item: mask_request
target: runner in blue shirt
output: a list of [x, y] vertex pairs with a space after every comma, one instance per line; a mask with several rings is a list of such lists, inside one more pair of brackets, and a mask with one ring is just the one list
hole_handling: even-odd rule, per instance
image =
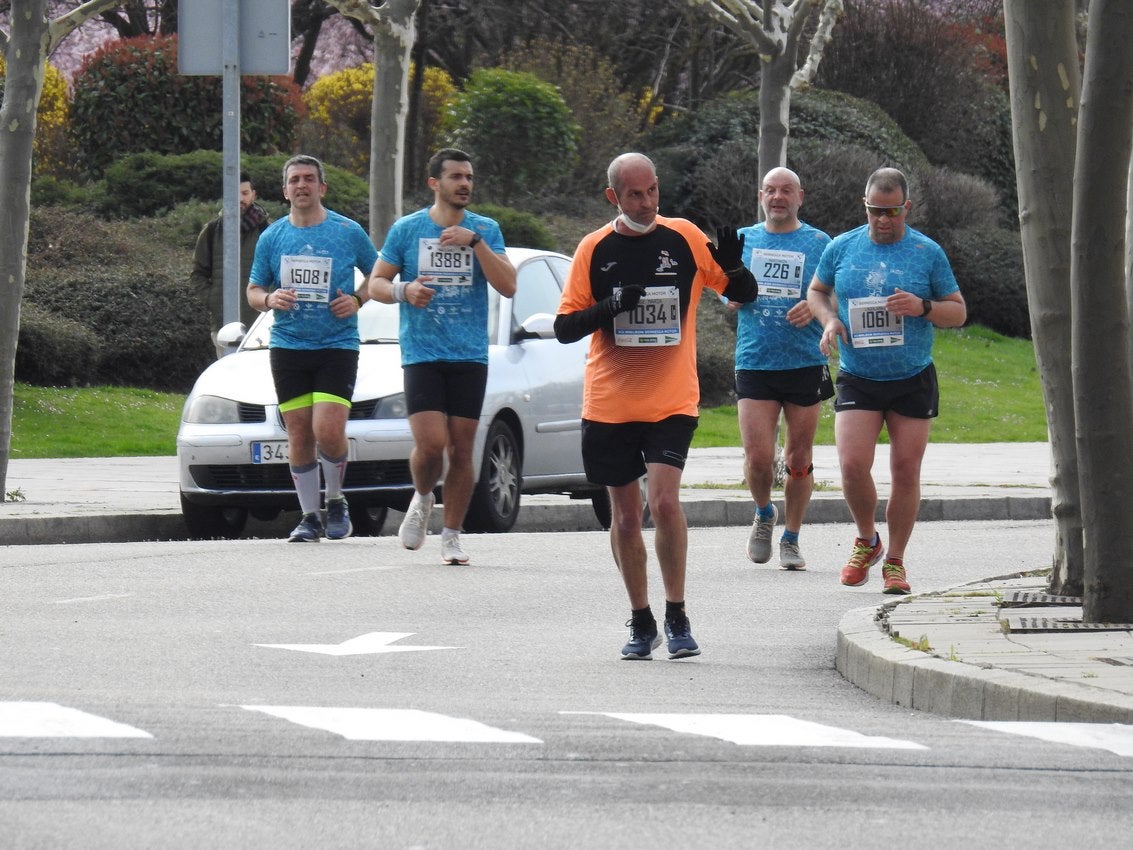
[[[934, 327], [960, 327], [966, 320], [966, 306], [943, 250], [933, 241], [905, 224], [911, 204], [906, 177], [898, 169], [880, 168], [867, 179], [864, 201], [868, 223], [835, 238], [823, 253], [807, 297], [814, 314], [824, 326], [819, 349], [828, 355], [836, 346], [841, 354], [835, 401], [835, 437], [841, 469], [843, 492], [858, 531], [848, 562], [841, 572], [841, 583], [856, 587], [867, 582], [869, 568], [883, 558], [884, 546], [874, 527], [878, 494], [871, 472], [881, 427], [886, 427], [890, 443], [891, 491], [886, 512], [890, 550], [882, 568], [885, 593], [904, 594], [910, 591], [903, 560], [920, 505], [920, 467], [940, 398], [932, 354]], [[830, 296], [837, 292], [837, 309]]]
[[735, 356], [735, 385], [740, 428], [744, 451], [744, 475], [757, 509], [746, 549], [749, 559], [758, 564], [770, 561], [772, 532], [780, 514], [770, 498], [775, 475], [777, 425], [781, 412], [786, 420], [784, 501], [785, 529], [780, 541], [780, 566], [787, 570], [802, 570], [807, 565], [799, 549], [799, 534], [813, 490], [813, 444], [822, 401], [834, 395], [826, 358], [818, 348], [823, 329], [814, 319], [807, 299], [808, 285], [830, 236], [798, 219], [805, 192], [796, 173], [782, 166], [767, 173], [760, 187], [759, 198], [766, 221], [738, 231], [744, 239], [743, 259], [759, 283], [759, 300], [743, 305], [728, 302], [728, 308], [737, 310], [737, 340]]
[[415, 445], [409, 460], [415, 491], [398, 534], [404, 547], [415, 551], [423, 545], [434, 500], [433, 490], [444, 473], [444, 527], [442, 533], [442, 564], [468, 564], [458, 536], [474, 489], [472, 449], [486, 387], [488, 355], [487, 320], [488, 284], [508, 298], [516, 291], [516, 271], [507, 257], [501, 231], [495, 220], [467, 211], [473, 187], [473, 168], [468, 154], [455, 149], [443, 149], [429, 159], [428, 184], [434, 194], [434, 205], [399, 219], [390, 229], [369, 282], [370, 296], [384, 303], [400, 303], [400, 336], [407, 408]]
[[[303, 516], [289, 538], [290, 542], [316, 542], [324, 535], [330, 539], [343, 539], [353, 532], [342, 486], [350, 447], [344, 432], [351, 407], [359, 354], [357, 317], [367, 293], [354, 291], [355, 268], [369, 273], [378, 255], [367, 233], [355, 222], [323, 207], [322, 199], [327, 189], [322, 163], [312, 156], [300, 155], [290, 158], [283, 167], [283, 192], [291, 208], [288, 216], [273, 223], [258, 240], [246, 293], [247, 302], [257, 311], [275, 310], [270, 343], [271, 368], [280, 410], [288, 436], [289, 462]], [[320, 466], [325, 484], [326, 526], [320, 518]]]

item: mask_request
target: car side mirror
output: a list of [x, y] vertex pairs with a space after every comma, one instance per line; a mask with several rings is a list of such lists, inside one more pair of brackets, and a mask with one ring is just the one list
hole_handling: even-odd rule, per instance
[[232, 353], [236, 350], [242, 341], [246, 333], [246, 328], [242, 322], [237, 321], [228, 323], [221, 327], [217, 334], [217, 345], [223, 349], [225, 355]]
[[548, 313], [535, 313], [528, 317], [520, 326], [519, 330], [515, 335], [516, 340], [527, 339], [555, 339], [554, 326], [555, 316]]

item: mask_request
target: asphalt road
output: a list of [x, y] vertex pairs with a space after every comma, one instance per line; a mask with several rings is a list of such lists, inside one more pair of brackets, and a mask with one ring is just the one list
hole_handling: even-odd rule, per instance
[[[1133, 742], [1064, 725], [1062, 743], [1034, 737], [1050, 730], [1014, 724], [980, 726], [884, 704], [845, 682], [833, 667], [835, 629], [845, 610], [878, 604], [880, 582], [850, 590], [836, 582], [853, 533], [848, 525], [805, 528], [802, 542], [812, 568], [800, 574], [753, 566], [743, 556], [746, 528], [698, 528], [691, 530], [688, 612], [704, 655], [683, 661], [621, 662], [627, 607], [604, 532], [466, 536], [473, 567], [443, 567], [434, 536], [419, 553], [402, 551], [393, 537], [293, 545], [275, 541], [185, 542], [20, 547], [0, 574], [0, 843], [10, 848], [235, 847], [548, 848], [675, 847], [974, 847], [1127, 844], [1133, 821]], [[1050, 522], [936, 523], [919, 525], [907, 559], [915, 591], [926, 591], [1009, 571], [1041, 567], [1050, 559]], [[655, 611], [664, 605], [658, 580], [652, 594]]]

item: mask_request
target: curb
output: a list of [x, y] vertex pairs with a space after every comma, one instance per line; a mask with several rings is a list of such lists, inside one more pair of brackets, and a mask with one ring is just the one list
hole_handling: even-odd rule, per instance
[[[897, 602], [876, 608], [855, 609], [846, 613], [838, 625], [835, 667], [847, 681], [870, 694], [895, 705], [967, 720], [1114, 723], [1133, 724], [1133, 697], [1101, 692], [1083, 685], [982, 666], [960, 660], [950, 660], [911, 649], [891, 639], [878, 624], [886, 609], [902, 603]], [[917, 599], [911, 595], [902, 601]]]

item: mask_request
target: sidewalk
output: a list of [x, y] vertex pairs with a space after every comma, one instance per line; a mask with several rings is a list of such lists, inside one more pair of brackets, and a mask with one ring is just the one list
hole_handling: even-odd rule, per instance
[[[1102, 628], [1081, 623], [1080, 601], [1044, 599], [1044, 576], [998, 577], [943, 592], [894, 599], [880, 606], [848, 611], [838, 628], [836, 666], [846, 679], [870, 693], [895, 704], [967, 719], [1048, 721], [1133, 722], [1133, 626]], [[186, 539], [179, 503], [175, 457], [9, 461], [6, 489], [23, 500], [0, 504], [0, 550], [11, 558], [20, 545]], [[1049, 446], [1034, 444], [930, 445], [922, 469], [921, 520], [1041, 520], [1050, 519]], [[751, 498], [743, 486], [741, 449], [693, 450], [683, 477], [682, 499], [690, 526], [747, 526], [752, 518]], [[589, 503], [560, 496], [524, 496], [516, 531], [579, 531], [599, 528]], [[807, 523], [850, 522], [840, 491], [837, 459], [833, 446], [815, 448], [815, 489]], [[881, 493], [888, 491], [888, 446], [879, 446], [874, 471]], [[392, 511], [385, 534], [401, 519]], [[276, 535], [280, 532], [263, 524], [262, 533]], [[258, 533], [253, 520], [248, 532]]]

